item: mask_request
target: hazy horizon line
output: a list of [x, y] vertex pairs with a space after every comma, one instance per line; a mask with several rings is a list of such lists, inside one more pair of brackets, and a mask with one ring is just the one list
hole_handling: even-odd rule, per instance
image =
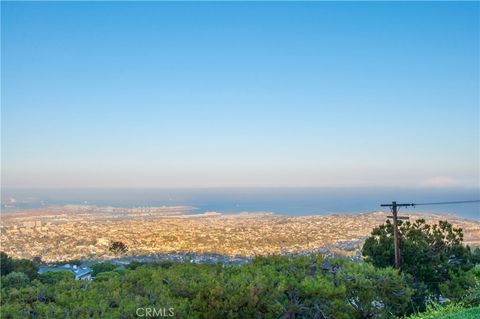
[[480, 190], [480, 185], [476, 186], [466, 186], [462, 185], [448, 186], [438, 186], [416, 185], [409, 186], [401, 185], [400, 186], [394, 185], [336, 185], [328, 186], [324, 185], [312, 186], [240, 186], [171, 186], [173, 187], [165, 186], [72, 186], [39, 187], [9, 186], [1, 186], [2, 189], [40, 190], [72, 190], [95, 189], [146, 189], [144, 190], [153, 189], [229, 189], [316, 189], [327, 188], [331, 189], [335, 188], [340, 189], [366, 189], [368, 188], [373, 189], [377, 188], [390, 189], [467, 189], [473, 190], [474, 189]]

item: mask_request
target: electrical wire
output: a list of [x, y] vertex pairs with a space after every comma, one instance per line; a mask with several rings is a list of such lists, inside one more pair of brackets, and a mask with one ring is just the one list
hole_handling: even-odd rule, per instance
[[465, 201], [458, 201], [440, 202], [421, 203], [413, 203], [412, 206], [416, 206], [431, 205], [445, 205], [454, 204], [473, 203], [480, 203], [480, 200], [467, 200]]

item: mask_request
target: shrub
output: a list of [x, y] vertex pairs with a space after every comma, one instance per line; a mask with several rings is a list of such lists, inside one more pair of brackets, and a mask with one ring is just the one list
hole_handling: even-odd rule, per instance
[[98, 263], [93, 265], [92, 268], [92, 276], [95, 276], [99, 274], [99, 273], [112, 271], [116, 269], [117, 267], [117, 266], [111, 263], [105, 262], [101, 263]]
[[62, 281], [65, 281], [74, 280], [74, 275], [71, 271], [65, 270], [62, 270], [58, 271], [49, 271], [44, 273], [39, 276], [39, 280], [44, 284], [51, 285], [55, 285]]
[[19, 288], [24, 287], [28, 285], [30, 281], [27, 275], [21, 272], [11, 272], [7, 275], [2, 277], [1, 279], [2, 287], [9, 288]]

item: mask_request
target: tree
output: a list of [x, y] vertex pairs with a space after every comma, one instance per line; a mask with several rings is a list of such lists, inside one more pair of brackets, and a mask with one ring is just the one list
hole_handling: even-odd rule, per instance
[[11, 272], [21, 272], [27, 275], [31, 279], [37, 278], [37, 273], [39, 268], [37, 264], [27, 259], [13, 259], [3, 252], [0, 252], [0, 256], [1, 274], [3, 276], [7, 275]]
[[32, 260], [35, 264], [39, 265], [43, 263], [42, 258], [41, 260], [41, 256], [35, 256]]
[[461, 302], [465, 305], [470, 305], [475, 306], [479, 304], [480, 300], [478, 300], [480, 291], [480, 268], [474, 267], [468, 271], [458, 270], [449, 270], [449, 279], [444, 282], [439, 284], [440, 291], [443, 296], [447, 296], [452, 301], [457, 302]]
[[26, 274], [30, 279], [35, 279], [38, 275], [39, 266], [30, 260], [26, 259], [20, 259], [18, 260], [13, 260], [13, 271], [18, 272], [22, 272]]
[[8, 274], [13, 271], [13, 262], [12, 258], [8, 256], [5, 252], [0, 252], [0, 275], [3, 276], [7, 275]]
[[30, 281], [27, 275], [21, 272], [10, 272], [9, 274], [1, 278], [2, 287], [11, 288], [20, 288], [26, 286]]
[[115, 241], [114, 243], [113, 241], [109, 248], [110, 251], [117, 255], [120, 255], [126, 253], [128, 250], [127, 246], [122, 242], [120, 241]]
[[[453, 227], [448, 221], [441, 221], [433, 225], [427, 224], [423, 218], [412, 223], [408, 221], [400, 224], [399, 228], [401, 247], [402, 271], [410, 275], [412, 279], [412, 283], [419, 293], [423, 286], [436, 296], [440, 296], [440, 288], [439, 284], [450, 280], [455, 271], [467, 271], [474, 266], [475, 258], [469, 247], [463, 246], [463, 229]], [[367, 261], [378, 267], [395, 266], [394, 257], [393, 226], [389, 220], [386, 223], [375, 228], [363, 247], [362, 252]]]
[[39, 276], [40, 281], [45, 284], [54, 285], [62, 281], [70, 281], [75, 279], [74, 275], [71, 271], [65, 270], [61, 270], [59, 271], [49, 271], [44, 273]]
[[397, 273], [393, 268], [379, 269], [368, 263], [345, 263], [342, 267], [342, 271], [338, 273], [337, 284], [345, 286], [348, 302], [355, 311], [357, 318], [372, 318], [383, 315], [381, 313], [390, 313], [400, 316], [405, 313], [409, 305], [410, 299], [413, 293], [412, 289], [408, 287], [403, 275]]
[[393, 268], [379, 269], [368, 263], [355, 263], [339, 259], [331, 262], [322, 272], [322, 276], [306, 277], [302, 282], [303, 296], [306, 296], [304, 303], [315, 312], [309, 312], [308, 318], [376, 318], [388, 313], [402, 316], [408, 308], [413, 291], [407, 284], [403, 274], [399, 274]]
[[118, 272], [112, 271], [104, 271], [95, 276], [95, 282], [99, 282], [113, 280], [117, 280], [120, 278], [120, 274]]
[[105, 262], [103, 263], [98, 263], [92, 266], [92, 276], [97, 276], [99, 273], [111, 271], [115, 270], [118, 267], [115, 265], [111, 263]]

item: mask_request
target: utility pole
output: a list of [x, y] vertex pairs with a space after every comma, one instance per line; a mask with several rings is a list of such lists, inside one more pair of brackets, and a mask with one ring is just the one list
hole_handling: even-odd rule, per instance
[[414, 205], [416, 204], [399, 204], [398, 205], [396, 201], [394, 201], [390, 204], [381, 204], [381, 207], [390, 207], [392, 212], [392, 216], [388, 216], [388, 218], [392, 218], [393, 220], [394, 232], [394, 239], [395, 261], [395, 266], [399, 271], [401, 268], [401, 260], [400, 241], [398, 227], [398, 220], [409, 219], [408, 217], [399, 217], [398, 214], [398, 207], [416, 206]]
[[402, 220], [409, 219], [408, 217], [404, 217], [398, 216], [398, 207], [405, 207], [412, 206], [412, 207], [424, 205], [442, 205], [457, 204], [476, 203], [480, 203], [480, 199], [475, 200], [469, 200], [457, 201], [441, 202], [419, 203], [415, 203], [397, 204], [396, 200], [389, 204], [381, 204], [380, 207], [390, 207], [392, 211], [392, 216], [387, 217], [393, 219], [394, 229], [394, 238], [395, 260], [395, 266], [400, 272], [401, 266], [401, 262], [400, 241], [398, 227], [398, 219]]

